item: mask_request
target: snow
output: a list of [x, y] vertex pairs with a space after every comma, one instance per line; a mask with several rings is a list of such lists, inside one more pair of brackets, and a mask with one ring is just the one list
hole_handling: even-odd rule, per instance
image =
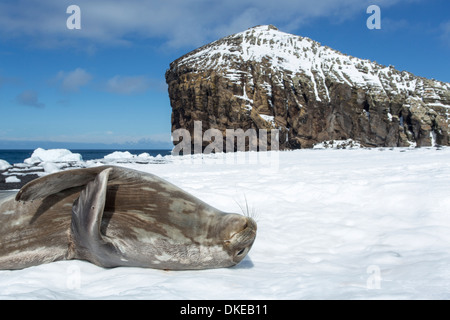
[[275, 123], [274, 116], [272, 116], [264, 115], [260, 114], [260, 117], [264, 119], [267, 122], [272, 123], [270, 124], [275, 125]]
[[247, 94], [246, 90], [246, 86], [244, 85], [243, 91], [243, 95], [242, 96], [238, 95], [235, 95], [236, 98], [243, 100], [246, 102], [245, 106], [247, 110], [251, 111], [253, 104], [253, 99], [250, 99]]
[[3, 171], [8, 169], [12, 167], [7, 161], [3, 160], [0, 159], [0, 171]]
[[450, 108], [450, 105], [445, 105], [439, 102], [437, 103], [427, 103], [428, 106], [433, 107], [437, 107]]
[[357, 148], [361, 148], [361, 143], [352, 139], [348, 139], [346, 140], [334, 140], [324, 141], [313, 146], [313, 149], [325, 149], [329, 148], [340, 149], [346, 149], [346, 148], [350, 149]]
[[83, 160], [80, 154], [74, 153], [66, 149], [54, 149], [46, 150], [41, 148], [37, 148], [33, 153], [30, 158], [24, 160], [24, 163], [29, 164], [33, 164], [45, 162], [78, 162]]
[[[450, 148], [349, 149], [316, 149], [268, 153], [270, 163], [248, 160], [257, 153], [202, 155], [177, 157], [167, 156], [162, 164], [119, 163], [119, 165], [157, 174], [219, 209], [231, 212], [241, 212], [247, 203], [258, 224], [258, 234], [253, 248], [241, 264], [232, 268], [197, 271], [167, 271], [133, 268], [102, 269], [84, 261], [63, 261], [16, 271], [0, 271], [0, 299], [271, 299], [450, 299], [450, 196]], [[229, 156], [237, 161], [229, 162]]]

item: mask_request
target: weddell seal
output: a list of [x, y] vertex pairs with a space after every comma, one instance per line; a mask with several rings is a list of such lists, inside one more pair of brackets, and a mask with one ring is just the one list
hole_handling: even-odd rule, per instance
[[152, 174], [115, 166], [103, 166], [91, 168], [63, 171], [36, 179], [26, 185], [17, 193], [13, 193], [8, 196], [0, 195], [0, 269], [19, 269], [60, 260], [78, 259], [86, 260], [105, 268], [124, 266], [172, 270], [217, 268], [235, 266], [246, 256], [255, 239], [257, 226], [253, 219], [239, 214], [225, 213], [209, 205], [172, 184]]

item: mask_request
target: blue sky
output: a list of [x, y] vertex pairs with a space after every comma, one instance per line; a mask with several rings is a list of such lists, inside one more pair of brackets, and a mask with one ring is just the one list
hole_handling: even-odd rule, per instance
[[[352, 56], [368, 59], [425, 77], [450, 82], [450, 2], [446, 0], [392, 0], [378, 1], [344, 0], [280, 0], [222, 1], [202, 0], [128, 1], [106, 0], [60, 0], [0, 0], [0, 148], [32, 148], [54, 146], [70, 148], [78, 147], [101, 148], [170, 148], [171, 110], [164, 76], [170, 62], [195, 48], [225, 36], [261, 24], [273, 24], [283, 31], [307, 37]], [[370, 30], [366, 27], [367, 7], [374, 4], [381, 8], [381, 30]], [[69, 16], [66, 12], [68, 5], [78, 5], [81, 11], [81, 30], [69, 30], [65, 24]]]

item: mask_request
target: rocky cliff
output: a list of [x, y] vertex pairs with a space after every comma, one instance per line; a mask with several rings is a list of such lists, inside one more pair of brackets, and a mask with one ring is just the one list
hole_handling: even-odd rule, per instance
[[221, 39], [191, 52], [171, 63], [166, 75], [172, 109], [172, 130], [183, 128], [193, 132], [194, 121], [202, 121], [203, 131], [212, 128], [218, 129], [225, 135], [225, 129], [280, 129], [280, 148], [308, 148], [322, 141], [352, 139], [366, 146], [412, 146], [449, 145], [450, 84], [419, 77], [407, 72], [343, 54], [310, 39], [282, 32], [272, 26], [258, 26]]

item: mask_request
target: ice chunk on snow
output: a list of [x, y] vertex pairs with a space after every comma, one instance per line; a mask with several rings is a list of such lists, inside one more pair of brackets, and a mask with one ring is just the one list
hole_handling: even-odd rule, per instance
[[6, 178], [5, 177], [5, 182], [8, 183], [19, 183], [22, 181], [15, 176], [10, 176]]
[[30, 158], [24, 160], [24, 163], [28, 164], [32, 164], [44, 162], [78, 162], [82, 161], [82, 156], [77, 153], [73, 153], [69, 150], [65, 149], [52, 149], [46, 150], [41, 148], [37, 148], [33, 153]]
[[148, 153], [146, 152], [140, 154], [139, 153], [138, 158], [144, 159], [148, 159], [153, 157]]
[[12, 167], [8, 162], [4, 160], [0, 160], [0, 171], [3, 171], [8, 169]]
[[112, 153], [105, 156], [104, 157], [105, 160], [113, 160], [128, 159], [132, 159], [136, 157], [136, 156], [127, 151], [124, 152], [120, 151], [116, 151]]

